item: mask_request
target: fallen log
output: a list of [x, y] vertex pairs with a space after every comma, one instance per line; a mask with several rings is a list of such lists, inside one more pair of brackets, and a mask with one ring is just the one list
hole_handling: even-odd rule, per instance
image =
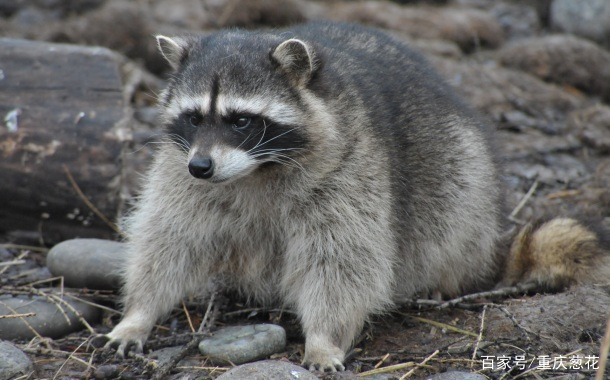
[[108, 238], [118, 234], [93, 211], [94, 207], [109, 220], [114, 220], [120, 212], [122, 202], [120, 194], [122, 183], [121, 157], [124, 146], [130, 135], [117, 55], [108, 49], [46, 43], [2, 38], [0, 44], [0, 231], [16, 238], [35, 238], [49, 245], [73, 237], [93, 237]]

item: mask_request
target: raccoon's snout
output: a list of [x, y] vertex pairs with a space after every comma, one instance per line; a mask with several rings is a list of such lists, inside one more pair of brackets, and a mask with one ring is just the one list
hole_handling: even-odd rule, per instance
[[208, 179], [212, 177], [214, 173], [214, 164], [211, 158], [207, 157], [201, 158], [194, 158], [189, 161], [188, 167], [190, 174], [196, 178], [203, 179]]

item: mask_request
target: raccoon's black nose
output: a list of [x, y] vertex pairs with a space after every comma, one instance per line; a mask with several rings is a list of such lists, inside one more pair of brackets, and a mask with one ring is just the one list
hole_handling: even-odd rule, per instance
[[196, 178], [205, 179], [212, 177], [213, 173], [213, 162], [211, 158], [206, 157], [204, 158], [194, 158], [189, 162], [188, 166], [190, 174]]

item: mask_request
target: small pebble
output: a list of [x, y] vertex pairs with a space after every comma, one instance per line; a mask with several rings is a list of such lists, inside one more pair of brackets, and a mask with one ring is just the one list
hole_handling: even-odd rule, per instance
[[[23, 321], [24, 318], [29, 325], [43, 337], [60, 338], [72, 332], [80, 330], [83, 326], [74, 312], [64, 305], [58, 302], [64, 312], [63, 314], [57, 305], [40, 296], [29, 297], [25, 296], [12, 297], [10, 295], [0, 297], [0, 315], [35, 313], [35, 316], [19, 318], [10, 318], [0, 319], [0, 339], [11, 340], [15, 339], [22, 340], [30, 339], [36, 335]], [[64, 300], [80, 313], [87, 322], [91, 323], [99, 319], [101, 313], [99, 308], [65, 297]], [[70, 322], [66, 319], [66, 315]]]
[[0, 341], [0, 380], [4, 380], [13, 379], [21, 376], [30, 375], [33, 373], [33, 364], [26, 354], [13, 344], [5, 341]]
[[119, 289], [121, 281], [119, 271], [125, 260], [125, 245], [119, 242], [100, 239], [73, 239], [56, 244], [49, 252], [47, 258], [47, 265], [54, 276], [63, 276], [65, 285], [70, 287], [108, 290]]
[[450, 371], [438, 374], [426, 378], [426, 380], [483, 380], [488, 379], [484, 376], [476, 373], [465, 372], [461, 371]]
[[102, 365], [97, 367], [93, 374], [94, 378], [98, 380], [111, 379], [117, 378], [120, 372], [120, 369], [118, 365]]
[[238, 366], [219, 376], [217, 380], [265, 380], [269, 379], [280, 380], [314, 380], [319, 378], [302, 367], [287, 362], [272, 360], [265, 360]]
[[286, 335], [285, 331], [281, 326], [270, 324], [258, 324], [260, 325], [239, 326], [229, 327], [221, 329], [214, 333], [212, 337], [206, 338], [201, 341], [199, 345], [199, 349], [201, 353], [214, 359], [221, 364], [228, 364], [227, 361], [235, 364], [239, 364], [263, 358], [283, 350], [286, 344]]

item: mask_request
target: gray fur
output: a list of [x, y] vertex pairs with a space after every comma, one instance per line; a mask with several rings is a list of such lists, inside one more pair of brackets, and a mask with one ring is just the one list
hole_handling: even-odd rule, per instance
[[[281, 31], [263, 33], [231, 31], [192, 41], [186, 51], [178, 42], [179, 52], [163, 50], [178, 69], [162, 99], [167, 124], [184, 112], [180, 104], [199, 104], [203, 114], [222, 107], [220, 98], [266, 99], [274, 99], [289, 106], [274, 111], [280, 119], [296, 120], [306, 148], [284, 165], [261, 166], [222, 184], [191, 177], [186, 167], [195, 146], [207, 152], [207, 144], [222, 144], [223, 134], [199, 129], [192, 141], [162, 145], [147, 175], [141, 197], [123, 226], [128, 235], [129, 263], [125, 270], [125, 318], [109, 335], [112, 344], [121, 343], [120, 352], [133, 342], [140, 349], [155, 322], [170, 311], [187, 294], [198, 291], [211, 277], [263, 304], [282, 304], [295, 309], [301, 321], [306, 340], [304, 363], [323, 369], [342, 369], [345, 354], [369, 316], [386, 311], [403, 298], [437, 291], [449, 297], [490, 284], [496, 270], [495, 244], [498, 237], [499, 188], [494, 164], [483, 127], [419, 55], [385, 34], [351, 25], [318, 23]], [[275, 52], [276, 47], [291, 38], [298, 39], [283, 55]], [[309, 67], [295, 65], [294, 60], [305, 62]], [[165, 39], [164, 50], [174, 46]]]

